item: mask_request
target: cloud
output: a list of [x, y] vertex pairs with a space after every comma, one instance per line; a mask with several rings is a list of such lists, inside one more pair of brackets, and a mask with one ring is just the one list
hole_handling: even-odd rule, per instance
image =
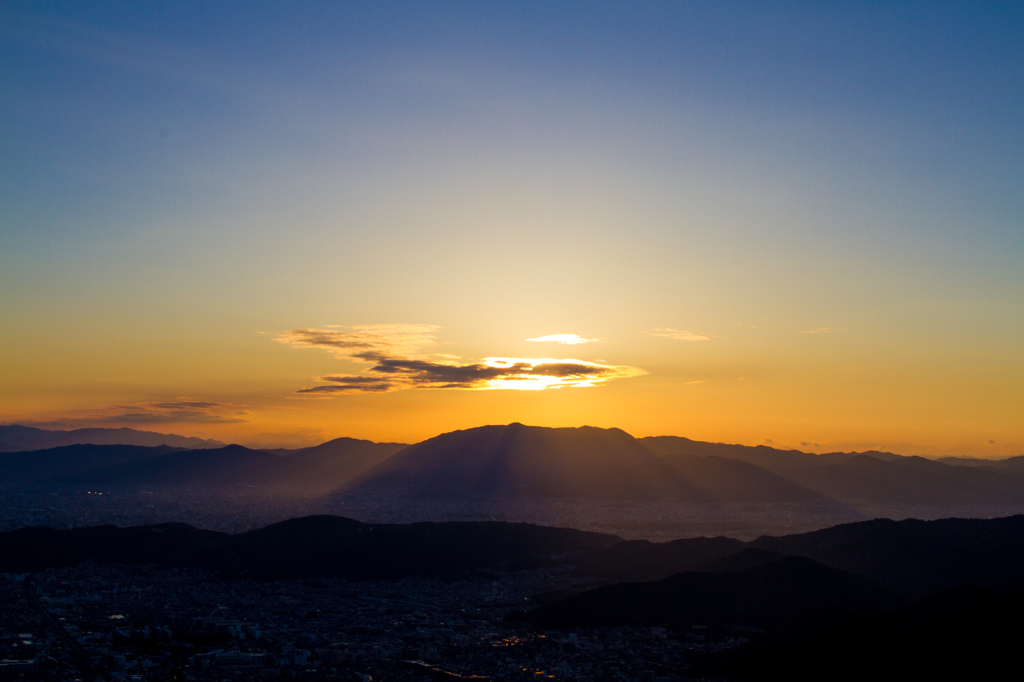
[[331, 376], [318, 377], [319, 381], [333, 382], [330, 384], [299, 390], [298, 393], [313, 394], [319, 393], [324, 394], [365, 392], [380, 392], [392, 390], [393, 386], [391, 382], [386, 379], [368, 376], [335, 375]]
[[596, 342], [598, 339], [588, 339], [575, 334], [554, 334], [535, 338], [525, 339], [531, 342], [550, 342], [568, 345], [576, 345], [586, 343]]
[[653, 335], [683, 341], [693, 342], [710, 340], [712, 337], [709, 335], [682, 330], [678, 330], [670, 328], [658, 328], [650, 332]]
[[297, 393], [308, 395], [327, 395], [383, 392], [414, 389], [448, 389], [481, 390], [507, 389], [532, 390], [567, 387], [593, 387], [614, 379], [638, 376], [647, 372], [634, 367], [609, 365], [573, 359], [488, 357], [477, 361], [465, 361], [454, 355], [427, 352], [436, 344], [437, 326], [395, 324], [324, 329], [297, 329], [277, 335], [274, 340], [297, 347], [326, 349], [338, 358], [373, 364], [361, 374], [343, 374], [318, 377], [325, 384], [301, 389]]
[[325, 376], [318, 379], [332, 383], [299, 390], [303, 394], [338, 394], [368, 392], [380, 392], [421, 388], [442, 389], [491, 390], [500, 389], [537, 390], [566, 387], [592, 387], [614, 379], [642, 375], [645, 371], [631, 367], [602, 365], [573, 359], [488, 358], [482, 361], [464, 364], [447, 364], [424, 360], [391, 358], [383, 360], [362, 375]]
[[337, 357], [364, 362], [374, 362], [393, 356], [418, 357], [431, 347], [437, 345], [436, 334], [440, 328], [435, 325], [413, 324], [386, 324], [382, 325], [364, 325], [325, 329], [301, 328], [288, 331], [276, 336], [276, 341], [297, 347], [320, 348], [329, 351]]
[[248, 413], [243, 407], [233, 404], [182, 398], [176, 401], [127, 403], [100, 406], [77, 415], [53, 422], [33, 422], [33, 425], [43, 428], [77, 428], [123, 424], [211, 423], [243, 423], [248, 421], [245, 417]]
[[186, 399], [171, 402], [151, 402], [111, 405], [101, 409], [93, 421], [112, 423], [124, 422], [139, 423], [174, 423], [179, 422], [202, 423], [240, 423], [248, 421], [241, 416], [247, 413], [238, 406], [232, 404]]
[[843, 330], [836, 328], [826, 327], [816, 328], [816, 329], [801, 331], [798, 333], [807, 334], [821, 334], [830, 333]]

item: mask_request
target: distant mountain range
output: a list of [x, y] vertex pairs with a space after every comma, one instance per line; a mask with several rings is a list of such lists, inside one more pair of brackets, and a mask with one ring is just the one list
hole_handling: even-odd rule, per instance
[[127, 428], [85, 428], [67, 431], [61, 430], [48, 430], [18, 425], [0, 426], [0, 452], [12, 452], [47, 449], [64, 446], [80, 444], [111, 445], [133, 445], [149, 447], [166, 446], [181, 448], [213, 448], [222, 447], [227, 444], [219, 441], [144, 431]]
[[378, 443], [341, 437], [314, 447], [279, 454], [233, 445], [207, 449], [187, 449], [164, 446], [154, 447], [82, 444], [26, 452], [0, 453], [0, 481], [6, 484], [117, 485], [248, 485], [282, 490], [297, 489], [306, 494], [320, 494], [328, 492], [406, 447], [402, 444]]
[[726, 503], [877, 505], [927, 505], [955, 510], [985, 506], [1024, 507], [1024, 457], [997, 461], [930, 460], [881, 452], [811, 454], [792, 450], [708, 443], [670, 436], [637, 439], [622, 430], [591, 427], [549, 428], [511, 424], [454, 431], [411, 445], [340, 438], [314, 447], [297, 450], [256, 450], [236, 445], [188, 449], [170, 444], [180, 437], [117, 429], [48, 432], [22, 427], [0, 427], [4, 442], [25, 442], [29, 432], [58, 434], [53, 438], [72, 439], [83, 431], [110, 440], [123, 431], [127, 439], [162, 438], [169, 442], [154, 446], [81, 444], [0, 454], [0, 481], [6, 484], [43, 483], [75, 485], [125, 484], [246, 485], [315, 494], [331, 493], [416, 499], [562, 499], [653, 500], [711, 504]]

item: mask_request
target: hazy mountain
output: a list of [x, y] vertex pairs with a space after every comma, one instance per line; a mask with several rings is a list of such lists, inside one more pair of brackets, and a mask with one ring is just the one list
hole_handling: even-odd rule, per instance
[[225, 443], [213, 440], [144, 431], [127, 428], [85, 428], [68, 431], [58, 430], [47, 430], [18, 425], [0, 426], [0, 452], [12, 452], [47, 449], [64, 446], [79, 444], [112, 445], [133, 445], [150, 447], [165, 446], [190, 449], [223, 447]]
[[986, 467], [1005, 470], [1016, 471], [1024, 471], [1024, 455], [1000, 459], [988, 459], [964, 457], [944, 457], [936, 460], [945, 464], [954, 465], [978, 467]]
[[341, 487], [360, 474], [387, 459], [407, 446], [399, 443], [381, 443], [349, 438], [338, 438], [313, 447], [284, 453], [260, 479], [262, 485], [301, 489], [308, 494], [324, 493]]
[[123, 465], [140, 460], [167, 456], [182, 450], [168, 446], [150, 447], [127, 445], [107, 445], [79, 444], [26, 452], [0, 453], [0, 483], [6, 484], [21, 483], [34, 483], [61, 477], [88, 477], [89, 472]]
[[999, 471], [988, 467], [954, 466], [918, 457], [903, 457], [887, 462], [869, 455], [859, 454], [840, 462], [790, 472], [789, 478], [799, 484], [840, 501], [915, 504], [942, 506], [999, 504], [1024, 504], [1024, 473], [1010, 470]]
[[752, 502], [762, 495], [761, 501], [812, 501], [816, 498], [832, 500], [849, 505], [878, 504], [924, 505], [954, 509], [958, 506], [1012, 505], [1024, 504], [1024, 457], [962, 466], [960, 461], [948, 462], [877, 451], [861, 452], [835, 452], [818, 455], [792, 450], [699, 442], [671, 435], [638, 439], [643, 444], [695, 478], [701, 479], [698, 462], [710, 471], [714, 459], [748, 463], [775, 475], [774, 479], [753, 470], [722, 471], [717, 477], [706, 474], [703, 480], [720, 480], [729, 492], [742, 493]]
[[905, 459], [905, 457], [897, 454], [880, 451], [850, 452], [834, 452], [819, 454], [808, 453], [796, 450], [785, 450], [761, 445], [751, 446], [694, 441], [687, 438], [675, 436], [658, 436], [638, 439], [647, 447], [653, 451], [664, 456], [717, 457], [748, 462], [772, 472], [786, 476], [795, 472], [843, 462], [859, 456], [890, 462]]
[[704, 457], [700, 456], [676, 454], [664, 454], [663, 459], [675, 471], [694, 483], [704, 494], [707, 499], [719, 502], [778, 503], [795, 503], [820, 502], [826, 500], [826, 496], [749, 462], [713, 455]]
[[642, 444], [663, 457], [709, 457], [713, 456], [750, 463], [777, 474], [785, 476], [793, 471], [820, 466], [829, 463], [816, 455], [793, 450], [784, 450], [763, 446], [750, 446], [694, 441], [687, 438], [675, 436], [657, 436], [638, 439]]
[[199, 450], [178, 450], [165, 454], [132, 460], [95, 468], [79, 473], [55, 476], [51, 480], [64, 483], [74, 483], [136, 485], [225, 485], [238, 484], [259, 485], [280, 459], [276, 456], [259, 450], [252, 450], [235, 444], [220, 448]]
[[558, 498], [659, 499], [669, 498], [710, 501], [711, 497], [696, 483], [674, 469], [623, 430], [590, 427], [568, 428], [531, 427], [516, 423], [505, 426], [487, 426], [447, 433], [410, 446], [364, 474], [349, 490], [358, 493], [381, 493], [414, 497], [543, 497]]
[[37, 451], [0, 453], [0, 481], [5, 483], [54, 482], [66, 484], [177, 485], [220, 485], [241, 484], [277, 488], [311, 494], [324, 493], [343, 485], [356, 475], [383, 461], [406, 446], [392, 443], [381, 444], [353, 439], [341, 438], [310, 448], [290, 452], [283, 456], [235, 445], [208, 449], [190, 449], [117, 445], [76, 445]]

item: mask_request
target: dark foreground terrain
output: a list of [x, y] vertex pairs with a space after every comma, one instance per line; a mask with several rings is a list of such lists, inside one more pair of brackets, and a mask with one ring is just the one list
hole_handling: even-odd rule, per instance
[[999, 671], [1016, 664], [1016, 644], [1024, 633], [1024, 516], [988, 520], [866, 521], [803, 534], [743, 541], [721, 537], [659, 543], [623, 540], [613, 535], [511, 523], [369, 524], [339, 517], [317, 516], [296, 519], [235, 535], [176, 524], [123, 528], [106, 526], [65, 530], [26, 528], [0, 534], [0, 674], [8, 679], [241, 680], [253, 679], [376, 680], [482, 678], [495, 680], [776, 679], [999, 679]]

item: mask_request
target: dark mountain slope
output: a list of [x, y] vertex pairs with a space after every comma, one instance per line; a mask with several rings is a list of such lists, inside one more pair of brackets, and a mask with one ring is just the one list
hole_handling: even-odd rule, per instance
[[198, 547], [180, 558], [185, 564], [215, 568], [229, 574], [264, 580], [335, 576], [358, 580], [453, 574], [479, 569], [520, 570], [566, 562], [566, 555], [605, 547], [621, 540], [614, 536], [518, 523], [491, 522], [388, 524], [364, 524], [346, 519], [320, 516], [295, 519], [236, 536], [217, 546]]
[[60, 530], [45, 528], [25, 528], [0, 534], [0, 573], [20, 573], [75, 565], [88, 561], [100, 563], [115, 562], [128, 564], [165, 563], [190, 547], [229, 538], [227, 534], [197, 529], [179, 522], [126, 528], [106, 526]]
[[782, 557], [736, 571], [680, 573], [656, 582], [626, 583], [599, 588], [540, 607], [517, 617], [541, 627], [562, 628], [658, 624], [681, 626], [696, 624], [739, 624], [775, 626], [814, 609], [831, 606], [840, 606], [852, 609], [877, 608], [891, 603], [894, 599], [888, 592], [864, 578], [827, 567], [802, 557]]
[[965, 584], [972, 584], [995, 589], [1013, 589], [1024, 587], [1024, 515], [990, 520], [966, 519], [946, 519], [934, 521], [907, 520], [903, 521], [878, 520], [842, 525], [814, 532], [780, 537], [762, 537], [749, 544], [759, 549], [810, 558], [825, 565], [867, 577], [909, 599]]
[[791, 627], [740, 648], [711, 656], [699, 664], [694, 674], [753, 681], [782, 679], [800, 682], [826, 679], [847, 682], [866, 680], [999, 680], [1012, 678], [1019, 665], [1019, 646], [1024, 630], [1020, 615], [1024, 608], [1024, 591], [996, 592], [969, 586], [940, 593], [894, 610], [857, 613], [838, 608], [810, 613]]
[[702, 537], [662, 543], [654, 543], [643, 540], [624, 541], [602, 550], [591, 552], [576, 559], [577, 573], [584, 576], [599, 577], [615, 581], [645, 581], [661, 579], [676, 573], [697, 570], [710, 562], [734, 555], [746, 548], [745, 543], [735, 539], [723, 537], [707, 538]]
[[202, 568], [219, 571], [224, 575], [268, 580], [337, 576], [352, 580], [360, 580], [455, 574], [481, 569], [516, 570], [563, 564], [580, 553], [604, 548], [622, 540], [610, 535], [532, 525], [495, 522], [474, 523], [366, 524], [342, 517], [316, 516], [293, 519], [235, 536], [196, 529], [181, 523], [120, 529], [110, 526], [64, 530], [29, 528], [0, 534], [0, 572], [21, 572], [74, 565], [87, 561]]

